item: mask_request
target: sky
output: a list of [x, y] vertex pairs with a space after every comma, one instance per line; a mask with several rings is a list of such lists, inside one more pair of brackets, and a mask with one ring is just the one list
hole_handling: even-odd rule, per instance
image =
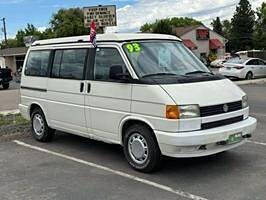
[[[19, 29], [25, 28], [27, 23], [30, 23], [36, 26], [39, 30], [43, 30], [49, 26], [49, 21], [52, 15], [62, 8], [81, 7], [100, 5], [117, 5], [117, 14], [118, 26], [114, 27], [108, 28], [107, 32], [135, 32], [139, 31], [140, 26], [148, 22], [154, 22], [155, 20], [170, 17], [191, 17], [200, 20], [208, 26], [210, 26], [211, 21], [218, 16], [224, 19], [230, 19], [235, 11], [235, 8], [239, 1], [240, 0], [0, 0], [0, 18], [6, 18], [7, 29], [8, 37], [14, 37]], [[259, 7], [264, 0], [249, 0], [253, 8]], [[0, 24], [0, 39], [3, 39], [2, 24]]]

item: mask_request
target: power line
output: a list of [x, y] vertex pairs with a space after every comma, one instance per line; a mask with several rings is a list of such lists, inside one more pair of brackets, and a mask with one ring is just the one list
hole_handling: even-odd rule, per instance
[[8, 46], [7, 36], [6, 25], [6, 19], [4, 18], [0, 19], [3, 21], [3, 29], [5, 41], [6, 49]]

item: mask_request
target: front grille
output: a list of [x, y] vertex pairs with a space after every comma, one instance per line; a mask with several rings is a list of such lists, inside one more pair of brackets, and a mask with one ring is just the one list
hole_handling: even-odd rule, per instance
[[213, 122], [205, 123], [201, 125], [201, 129], [204, 130], [218, 127], [228, 125], [239, 122], [244, 120], [244, 116], [242, 114], [242, 116], [231, 118], [223, 120]]
[[200, 109], [200, 113], [201, 117], [205, 117], [215, 115], [226, 113], [235, 111], [243, 109], [242, 108], [242, 101], [236, 101], [238, 102], [226, 103], [226, 104], [228, 107], [228, 111], [226, 112], [224, 110], [224, 106], [225, 104], [216, 105], [212, 106], [201, 107]]

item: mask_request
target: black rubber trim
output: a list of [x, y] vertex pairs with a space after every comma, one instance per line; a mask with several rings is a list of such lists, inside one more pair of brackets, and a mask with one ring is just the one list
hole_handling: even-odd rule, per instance
[[219, 127], [232, 124], [243, 121], [244, 120], [244, 116], [242, 116], [244, 115], [232, 118], [222, 120], [218, 121], [211, 122], [202, 124], [201, 126], [201, 130], [203, 130]]
[[42, 92], [47, 92], [47, 89], [37, 88], [29, 87], [21, 86], [21, 89], [30, 90]]

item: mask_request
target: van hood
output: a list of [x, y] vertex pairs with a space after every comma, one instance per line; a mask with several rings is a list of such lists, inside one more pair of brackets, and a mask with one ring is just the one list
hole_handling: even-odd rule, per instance
[[193, 83], [182, 84], [162, 85], [161, 86], [169, 95], [175, 102], [178, 105], [197, 104], [202, 107], [203, 106], [215, 105], [227, 103], [231, 102], [240, 101], [245, 94], [240, 88], [231, 81], [227, 79], [212, 81]]

